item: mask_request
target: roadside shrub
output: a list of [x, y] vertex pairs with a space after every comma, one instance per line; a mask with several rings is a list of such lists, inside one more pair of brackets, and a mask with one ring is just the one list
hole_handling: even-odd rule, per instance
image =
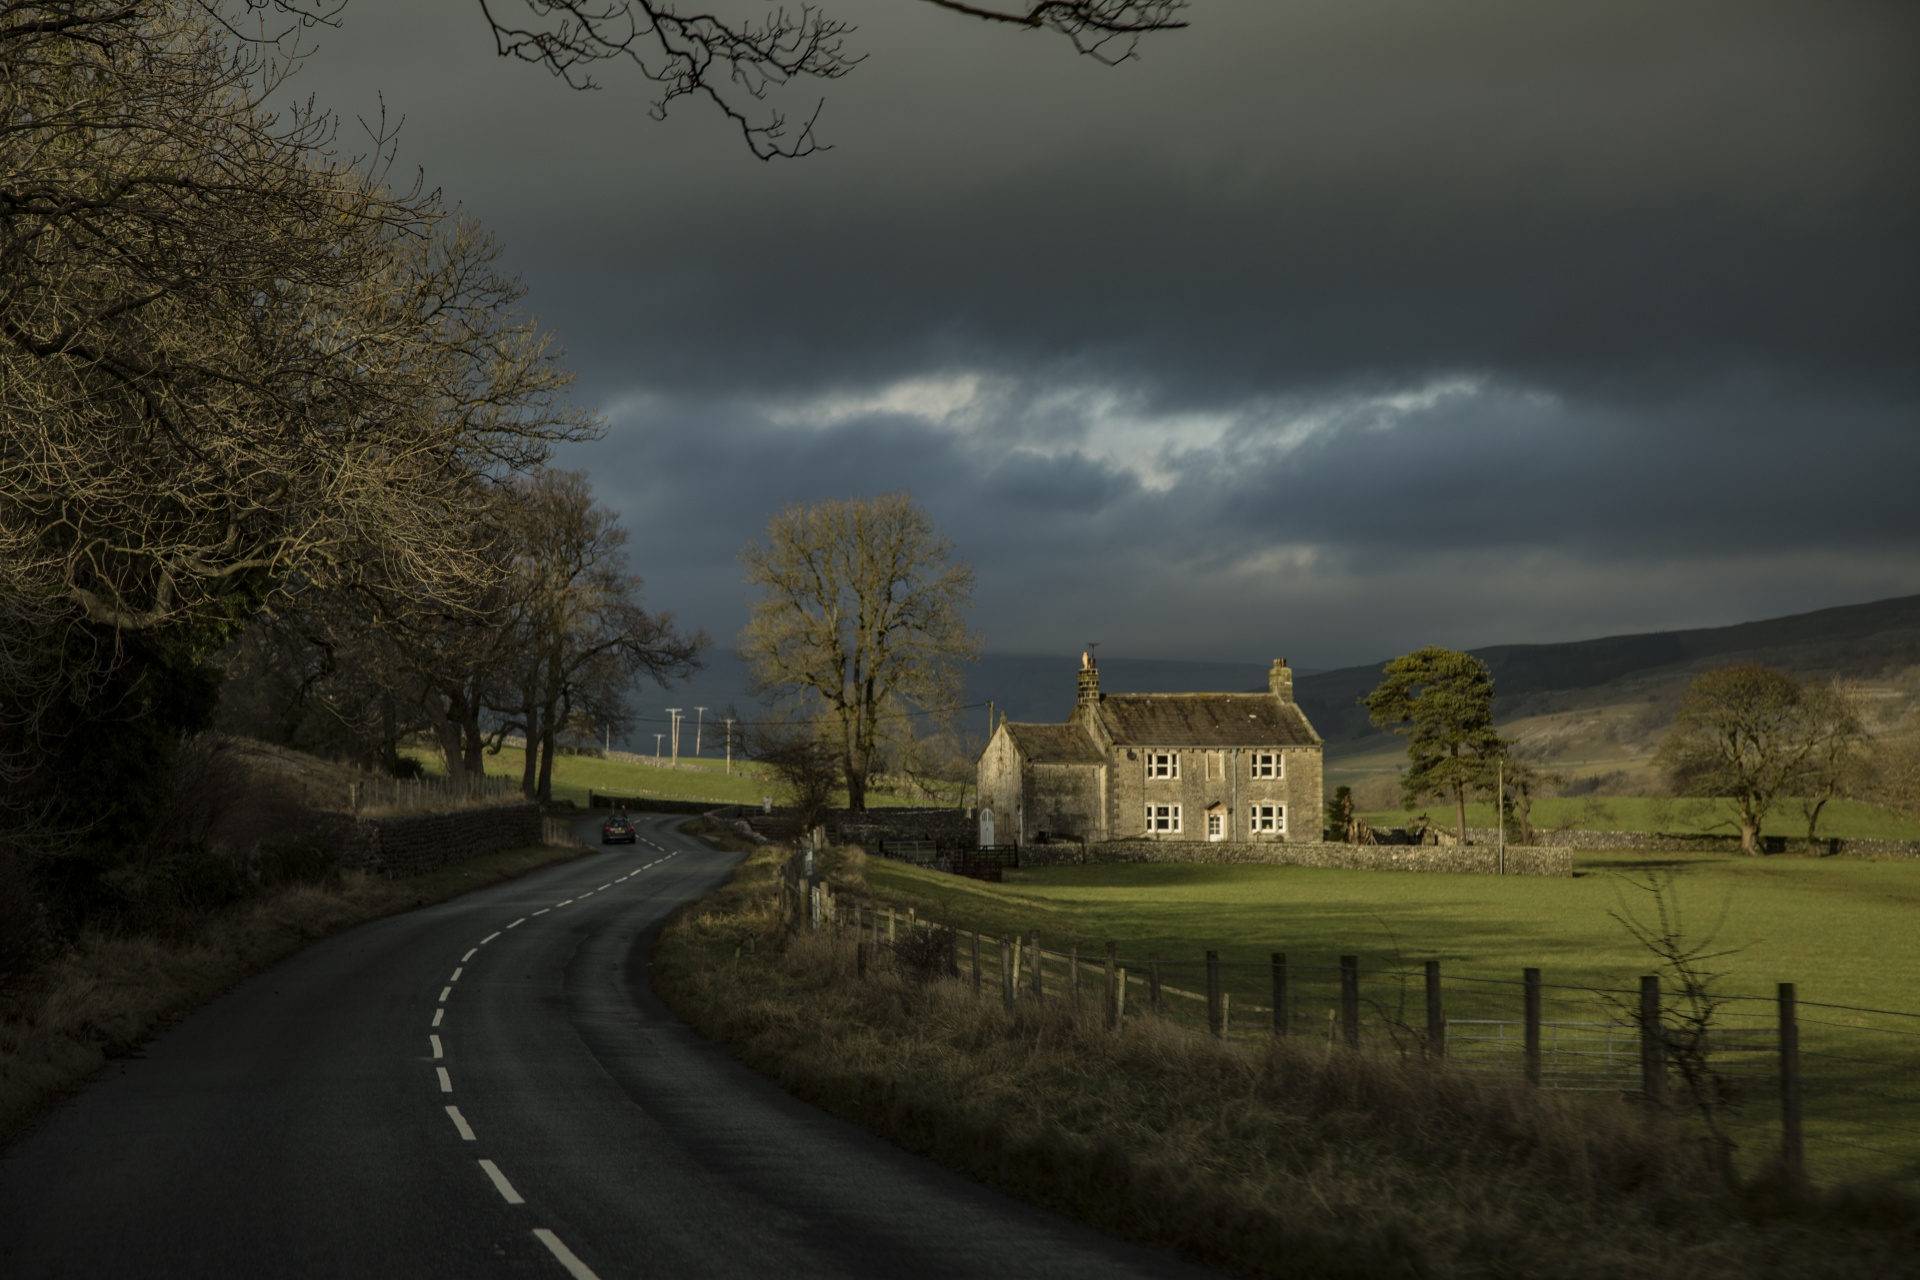
[[290, 884], [319, 884], [331, 882], [339, 877], [340, 865], [334, 849], [324, 842], [314, 839], [297, 839], [288, 841], [263, 843], [258, 848], [252, 861], [251, 871], [258, 884], [264, 888]]
[[953, 976], [953, 957], [958, 934], [954, 928], [943, 926], [920, 929], [910, 929], [891, 944], [896, 963], [902, 974], [921, 982], [927, 982], [939, 978]]
[[53, 949], [53, 938], [47, 912], [38, 895], [24, 857], [16, 851], [0, 845], [0, 992], [15, 983], [46, 961]]

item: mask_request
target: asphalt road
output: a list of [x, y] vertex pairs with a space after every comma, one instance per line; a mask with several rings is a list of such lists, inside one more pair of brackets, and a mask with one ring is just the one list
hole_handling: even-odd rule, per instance
[[670, 819], [640, 819], [641, 841], [429, 908], [369, 924], [317, 944], [202, 1009], [121, 1062], [0, 1155], [0, 1277], [564, 1277], [723, 1276], [1102, 1277], [1207, 1275], [1168, 1256], [1131, 1247], [939, 1168], [790, 1097], [687, 1030], [652, 996], [647, 969], [652, 938], [669, 911], [724, 879], [738, 860], [677, 834]]

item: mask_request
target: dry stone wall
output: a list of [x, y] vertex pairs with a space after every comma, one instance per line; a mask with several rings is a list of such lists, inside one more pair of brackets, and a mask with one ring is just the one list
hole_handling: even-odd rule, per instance
[[[1680, 851], [1704, 853], [1740, 852], [1741, 844], [1738, 835], [1700, 835], [1626, 831], [1535, 830], [1535, 842], [1541, 846], [1586, 851]], [[1851, 857], [1883, 860], [1920, 858], [1920, 841], [1836, 838], [1811, 841], [1779, 837], [1765, 837], [1762, 845], [1764, 853]], [[1490, 844], [1499, 838], [1496, 829], [1467, 829], [1469, 841]]]
[[542, 844], [543, 816], [539, 806], [531, 802], [456, 811], [361, 821], [344, 843], [341, 860], [344, 865], [394, 878], [418, 874], [454, 862], [508, 848]]
[[[1228, 842], [1128, 840], [1077, 844], [1027, 845], [1020, 849], [1021, 866], [1129, 863], [1222, 863], [1288, 865], [1349, 869], [1496, 874], [1499, 870], [1499, 851], [1490, 846], [1367, 846], [1326, 842]], [[1572, 875], [1572, 850], [1509, 846], [1506, 851], [1507, 874], [1568, 877]]]

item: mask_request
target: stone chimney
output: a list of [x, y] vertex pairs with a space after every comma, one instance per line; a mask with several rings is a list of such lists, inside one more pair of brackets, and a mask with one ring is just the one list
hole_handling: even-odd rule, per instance
[[1293, 684], [1293, 675], [1284, 658], [1277, 658], [1270, 669], [1269, 680], [1270, 693], [1282, 701], [1290, 703], [1294, 701]]
[[1078, 676], [1078, 704], [1097, 704], [1100, 698], [1098, 672], [1089, 652], [1083, 652], [1081, 669]]

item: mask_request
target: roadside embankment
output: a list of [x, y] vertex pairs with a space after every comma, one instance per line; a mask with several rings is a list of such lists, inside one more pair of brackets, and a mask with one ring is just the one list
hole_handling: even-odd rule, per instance
[[[1098, 1000], [1013, 1001], [943, 975], [945, 946], [879, 948], [862, 958], [851, 935], [789, 931], [778, 907], [779, 851], [755, 852], [728, 886], [677, 914], [655, 947], [655, 988], [682, 1017], [800, 1095], [960, 1170], [1109, 1230], [1242, 1273], [1290, 1277], [1465, 1276], [1908, 1276], [1920, 1237], [1912, 1202], [1896, 1194], [1839, 1193], [1799, 1202], [1760, 1187], [1726, 1190], [1682, 1127], [1610, 1097], [1545, 1092], [1424, 1061], [1315, 1042], [1221, 1043], [1150, 1016], [1129, 1016], [1110, 1032]], [[822, 858], [842, 894], [862, 891], [861, 856], [831, 851]]]

